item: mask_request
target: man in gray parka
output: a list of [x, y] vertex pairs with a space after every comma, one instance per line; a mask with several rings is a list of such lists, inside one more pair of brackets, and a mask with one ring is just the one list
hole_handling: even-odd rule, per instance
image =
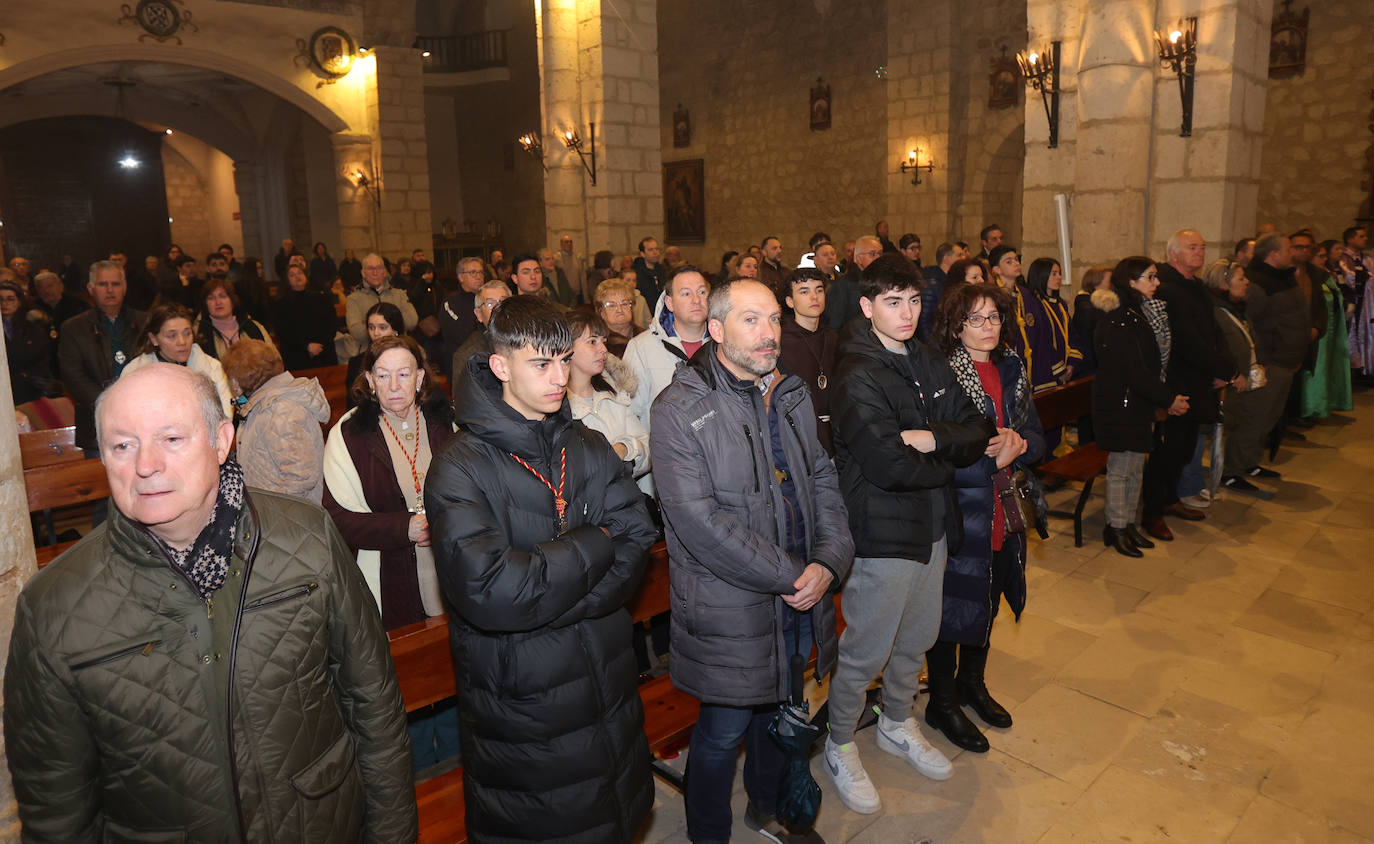
[[702, 700], [701, 714], [692, 735], [685, 796], [688, 832], [693, 842], [728, 841], [732, 824], [730, 804], [738, 746], [746, 742], [745, 784], [749, 797], [746, 825], [784, 835], [774, 816], [782, 754], [766, 733], [778, 703], [788, 697], [790, 656], [800, 652], [803, 663], [817, 644], [817, 678], [825, 678], [835, 665], [837, 649], [833, 595], [852, 564], [853, 545], [834, 466], [817, 439], [811, 397], [802, 380], [776, 370], [781, 338], [780, 308], [772, 291], [757, 281], [743, 278], [715, 288], [709, 298], [709, 340], [655, 400], [652, 411], [651, 447], [669, 549], [672, 599], [671, 676], [675, 685]]

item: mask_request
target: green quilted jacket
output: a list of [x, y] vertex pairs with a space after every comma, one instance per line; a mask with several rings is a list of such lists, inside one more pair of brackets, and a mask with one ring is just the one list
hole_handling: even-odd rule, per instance
[[30, 581], [19, 598], [4, 688], [4, 732], [25, 842], [387, 842], [415, 842], [418, 826], [406, 720], [385, 633], [369, 590], [328, 515], [315, 504], [253, 489], [239, 521], [237, 546], [226, 583], [204, 602], [146, 532], [111, 508], [111, 518]]

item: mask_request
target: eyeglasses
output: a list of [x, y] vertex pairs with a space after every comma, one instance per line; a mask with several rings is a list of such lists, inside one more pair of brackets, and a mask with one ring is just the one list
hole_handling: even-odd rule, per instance
[[481, 303], [480, 307], [489, 310], [494, 309], [502, 300], [498, 299], [496, 300], [486, 300]]
[[1003, 318], [1000, 312], [996, 312], [986, 316], [979, 314], [971, 314], [966, 317], [964, 322], [967, 326], [975, 328], [980, 328], [986, 323], [996, 326], [1000, 326], [1003, 322]]
[[628, 309], [632, 307], [632, 303], [629, 301], [609, 301], [601, 303], [601, 308], [608, 310]]
[[461, 275], [481, 275], [485, 272], [480, 268], [476, 268], [474, 269], [465, 270], [458, 273]]

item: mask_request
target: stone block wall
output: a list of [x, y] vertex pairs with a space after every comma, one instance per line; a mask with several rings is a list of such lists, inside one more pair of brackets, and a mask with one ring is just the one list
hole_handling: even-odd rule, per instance
[[1284, 233], [1310, 225], [1320, 239], [1335, 238], [1361, 214], [1374, 214], [1368, 204], [1374, 165], [1374, 132], [1371, 128], [1371, 96], [1374, 92], [1370, 45], [1374, 40], [1374, 9], [1367, 0], [1307, 0], [1294, 7], [1311, 9], [1305, 73], [1292, 78], [1267, 80], [1267, 99], [1263, 127], [1265, 141], [1261, 161], [1257, 222], [1272, 222]]
[[[886, 3], [841, 4], [830, 0], [809, 0], [786, 8], [760, 0], [663, 0], [658, 10], [661, 141], [664, 161], [704, 158], [706, 230], [705, 242], [682, 245], [685, 257], [715, 269], [723, 252], [757, 243], [766, 235], [782, 238], [785, 260], [795, 263], [811, 234], [822, 229], [841, 242], [872, 231], [874, 221], [889, 213], [885, 200], [897, 154], [888, 149], [889, 88], [904, 84], [918, 91], [931, 82], [917, 77], [879, 79], [874, 70], [887, 63], [890, 24]], [[823, 132], [809, 129], [809, 94], [819, 75], [832, 89], [832, 126]], [[692, 142], [687, 148], [673, 148], [672, 113], [680, 103], [691, 112]]]
[[[218, 246], [211, 233], [206, 200], [207, 188], [194, 166], [169, 145], [163, 145], [163, 171], [172, 241], [181, 246], [184, 253], [193, 256], [202, 264], [206, 255]], [[130, 260], [141, 260], [142, 255]]]
[[416, 248], [432, 249], [428, 149], [425, 134], [425, 106], [420, 53], [408, 47], [375, 47], [376, 74], [369, 79], [368, 104], [370, 133], [375, 141], [372, 159], [381, 193], [381, 207], [377, 213], [378, 228], [376, 248], [384, 255], [402, 255]]

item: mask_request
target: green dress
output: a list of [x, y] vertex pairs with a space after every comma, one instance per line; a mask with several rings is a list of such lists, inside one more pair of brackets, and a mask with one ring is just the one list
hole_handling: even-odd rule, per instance
[[1335, 411], [1348, 411], [1352, 409], [1352, 396], [1347, 329], [1344, 318], [1342, 297], [1334, 277], [1328, 276], [1322, 285], [1327, 321], [1327, 331], [1319, 341], [1315, 364], [1311, 372], [1301, 372], [1301, 416], [1323, 418]]

